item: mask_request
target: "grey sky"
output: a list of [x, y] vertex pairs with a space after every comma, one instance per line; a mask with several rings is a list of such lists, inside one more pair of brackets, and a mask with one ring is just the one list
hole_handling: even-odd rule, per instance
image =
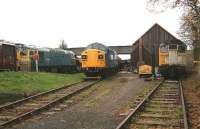
[[63, 38], [70, 48], [71, 47], [85, 46], [93, 42], [101, 42], [107, 45], [127, 45], [131, 44], [148, 29], [156, 22], [165, 28], [170, 32], [176, 36], [176, 34], [179, 28], [180, 18], [180, 14], [181, 14], [179, 10], [169, 10], [163, 13], [159, 14], [155, 14], [149, 13], [146, 9], [146, 0], [0, 0], [0, 6], [1, 4], [0, 13], [1, 18], [0, 23], [0, 39], [10, 40], [16, 42], [32, 45], [51, 47], [57, 47], [60, 42]]

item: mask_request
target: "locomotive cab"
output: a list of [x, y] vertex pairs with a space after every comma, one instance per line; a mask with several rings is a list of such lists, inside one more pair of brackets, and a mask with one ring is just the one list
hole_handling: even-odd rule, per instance
[[185, 74], [186, 56], [185, 57], [186, 45], [184, 43], [176, 42], [172, 42], [170, 43], [160, 44], [159, 51], [159, 71], [163, 77], [164, 76], [166, 78], [172, 78], [170, 79], [178, 78]]
[[88, 69], [86, 70], [92, 69], [103, 68], [106, 66], [105, 61], [105, 52], [101, 51], [102, 50], [92, 49], [88, 49], [84, 51], [81, 55], [81, 58], [82, 62], [81, 60], [82, 65], [82, 69]]
[[105, 77], [117, 72], [119, 68], [120, 62], [119, 57], [118, 57], [116, 52], [115, 51], [100, 43], [93, 43], [89, 45], [88, 45], [85, 50], [81, 53], [81, 66], [82, 70], [86, 75], [88, 77]]

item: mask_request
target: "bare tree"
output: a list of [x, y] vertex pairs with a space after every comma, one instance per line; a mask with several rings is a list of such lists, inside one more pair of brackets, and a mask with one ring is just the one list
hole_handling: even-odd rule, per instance
[[179, 34], [183, 40], [184, 41], [188, 44], [187, 45], [195, 48], [196, 47], [199, 45], [200, 45], [197, 41], [199, 41], [199, 32], [198, 32], [200, 27], [199, 27], [197, 22], [199, 22], [194, 18], [194, 14], [191, 12], [187, 12], [183, 14], [182, 18], [181, 25], [180, 29]]
[[[194, 57], [198, 55], [200, 55], [199, 52], [200, 48], [200, 0], [147, 0], [148, 4], [149, 6], [150, 4], [151, 11], [154, 10], [152, 11], [156, 10], [157, 7], [161, 7], [159, 8], [161, 12], [167, 9], [171, 8], [180, 8], [184, 10], [183, 17], [182, 15], [181, 27], [179, 33], [179, 34], [182, 38], [187, 44], [188, 45], [193, 47], [194, 49]], [[196, 52], [195, 52], [197, 48], [198, 49], [196, 54]]]
[[67, 50], [68, 47], [64, 40], [61, 40], [61, 42], [59, 46], [60, 49]]

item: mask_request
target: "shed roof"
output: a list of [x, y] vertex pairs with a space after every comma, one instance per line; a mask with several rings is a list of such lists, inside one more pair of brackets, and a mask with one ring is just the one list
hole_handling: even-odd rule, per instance
[[162, 27], [162, 26], [157, 23], [155, 23], [152, 27], [148, 29], [145, 33], [134, 42], [133, 45], [137, 45], [136, 44], [139, 40], [141, 38], [151, 31], [151, 30], [157, 26], [162, 29], [175, 39], [180, 41], [183, 42], [177, 38], [168, 31]]

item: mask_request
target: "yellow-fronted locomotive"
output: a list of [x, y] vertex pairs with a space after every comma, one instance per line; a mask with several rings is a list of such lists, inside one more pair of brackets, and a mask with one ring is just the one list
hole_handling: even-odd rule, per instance
[[174, 41], [170, 41], [160, 44], [159, 51], [159, 70], [160, 74], [166, 78], [179, 78], [184, 76], [186, 72], [185, 69], [186, 64], [187, 66], [186, 51], [187, 48], [185, 44], [178, 40], [172, 40]]
[[27, 46], [23, 44], [17, 43], [19, 44], [15, 44], [15, 45], [17, 49], [17, 70], [22, 71], [35, 71], [32, 68], [32, 64], [31, 64], [36, 57], [37, 55], [39, 58], [38, 51], [38, 50], [34, 48]]
[[117, 72], [119, 69], [120, 63], [120, 59], [117, 54], [114, 50], [112, 50], [104, 45], [99, 43], [93, 43], [89, 45], [88, 45], [85, 50], [81, 53], [81, 66], [83, 71], [86, 75], [87, 76], [91, 77], [94, 76], [104, 76], [113, 73]]

